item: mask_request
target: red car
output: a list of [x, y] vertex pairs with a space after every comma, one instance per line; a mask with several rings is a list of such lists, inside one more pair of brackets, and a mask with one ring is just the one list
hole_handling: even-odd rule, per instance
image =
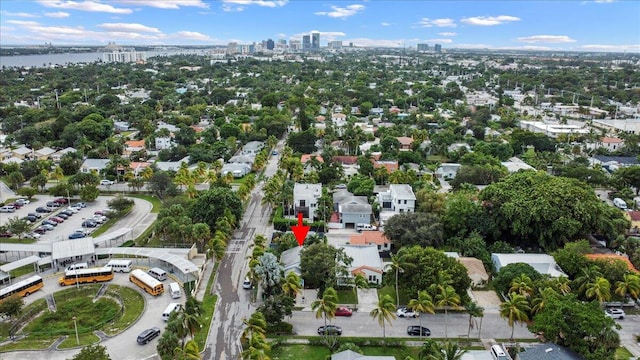
[[53, 216], [55, 217], [51, 217], [48, 219], [57, 223], [61, 223], [65, 220], [59, 217]]
[[349, 309], [345, 307], [340, 307], [336, 310], [335, 315], [336, 316], [345, 316], [349, 317], [352, 316], [352, 310]]
[[59, 199], [55, 199], [54, 202], [55, 202], [62, 205], [68, 203], [68, 199], [64, 198], [57, 198]]

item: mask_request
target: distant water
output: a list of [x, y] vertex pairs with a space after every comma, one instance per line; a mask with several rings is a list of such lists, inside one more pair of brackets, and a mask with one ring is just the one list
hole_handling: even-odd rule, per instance
[[[102, 61], [102, 52], [89, 52], [87, 53], [48, 54], [38, 55], [0, 56], [0, 67], [46, 67], [58, 65], [63, 65], [83, 63], [90, 63]], [[198, 49], [181, 49], [179, 50], [153, 51], [145, 51], [147, 58], [158, 56], [167, 56], [185, 54], [190, 54], [205, 55], [208, 50]]]

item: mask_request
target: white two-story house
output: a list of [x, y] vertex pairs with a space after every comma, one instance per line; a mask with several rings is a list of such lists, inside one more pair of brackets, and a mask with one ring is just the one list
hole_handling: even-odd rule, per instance
[[294, 203], [295, 217], [300, 211], [305, 219], [313, 220], [313, 218], [318, 207], [318, 201], [322, 194], [322, 186], [320, 183], [316, 184], [310, 184], [296, 183], [294, 186], [293, 197]]
[[410, 212], [414, 212], [416, 199], [415, 195], [410, 185], [406, 184], [390, 184], [389, 190], [378, 193], [377, 200], [380, 206], [379, 224], [380, 228], [384, 227], [384, 223], [391, 217], [397, 214]]

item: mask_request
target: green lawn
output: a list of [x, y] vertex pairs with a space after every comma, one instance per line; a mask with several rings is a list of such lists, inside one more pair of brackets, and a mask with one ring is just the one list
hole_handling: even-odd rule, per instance
[[135, 194], [130, 194], [129, 197], [132, 197], [142, 199], [151, 202], [153, 206], [151, 213], [158, 213], [163, 206], [161, 200], [156, 197], [151, 195]]
[[[272, 351], [272, 360], [295, 360], [299, 359], [312, 360], [325, 360], [327, 355], [331, 354], [328, 348], [324, 346], [300, 345], [281, 345], [273, 347]], [[403, 359], [409, 356], [416, 358], [419, 348], [407, 347], [361, 347], [362, 352], [366, 355], [384, 355], [393, 356], [397, 359]]]
[[[394, 301], [395, 304], [396, 300], [396, 296], [395, 287], [392, 285], [388, 285], [378, 289], [378, 296], [381, 297], [385, 295], [390, 295]], [[409, 296], [406, 292], [406, 291], [401, 288], [399, 290], [399, 295], [400, 305], [404, 305], [408, 304], [411, 298]]]
[[627, 360], [631, 359], [633, 355], [630, 351], [623, 347], [619, 347], [621, 348], [618, 348], [615, 354], [615, 359], [618, 360]]
[[219, 263], [216, 263], [213, 269], [205, 291], [205, 295], [203, 299], [202, 304], [203, 315], [201, 321], [202, 326], [201, 330], [196, 333], [195, 338], [198, 345], [199, 349], [204, 349], [206, 340], [212, 319], [214, 313], [217, 300], [217, 295], [211, 294], [211, 289], [213, 285], [216, 274], [218, 270]]
[[345, 289], [343, 290], [337, 290], [338, 298], [338, 303], [341, 304], [357, 304], [358, 302], [357, 296], [355, 292], [353, 290], [349, 289]]

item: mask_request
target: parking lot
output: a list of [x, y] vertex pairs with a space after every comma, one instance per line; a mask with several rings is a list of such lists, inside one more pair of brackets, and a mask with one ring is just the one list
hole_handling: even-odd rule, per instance
[[[77, 229], [83, 229], [82, 225], [83, 221], [94, 216], [95, 211], [104, 210], [108, 207], [107, 202], [113, 197], [99, 197], [93, 202], [88, 202], [86, 208], [82, 208], [63, 222], [54, 227], [54, 229], [43, 234], [37, 241], [39, 243], [50, 243], [63, 240], [68, 240], [69, 236]], [[25, 205], [11, 213], [0, 213], [0, 225], [7, 225], [10, 220], [16, 217], [20, 219], [26, 217], [28, 213], [36, 213], [37, 207], [46, 207], [47, 202], [60, 198], [46, 195], [39, 195], [32, 198], [30, 203]], [[33, 230], [42, 224], [42, 221], [56, 215], [61, 211], [67, 208], [70, 204], [64, 204], [49, 213], [39, 213], [43, 216], [35, 222], [31, 224]], [[71, 205], [82, 201], [71, 198]], [[98, 228], [84, 228], [89, 233]]]

